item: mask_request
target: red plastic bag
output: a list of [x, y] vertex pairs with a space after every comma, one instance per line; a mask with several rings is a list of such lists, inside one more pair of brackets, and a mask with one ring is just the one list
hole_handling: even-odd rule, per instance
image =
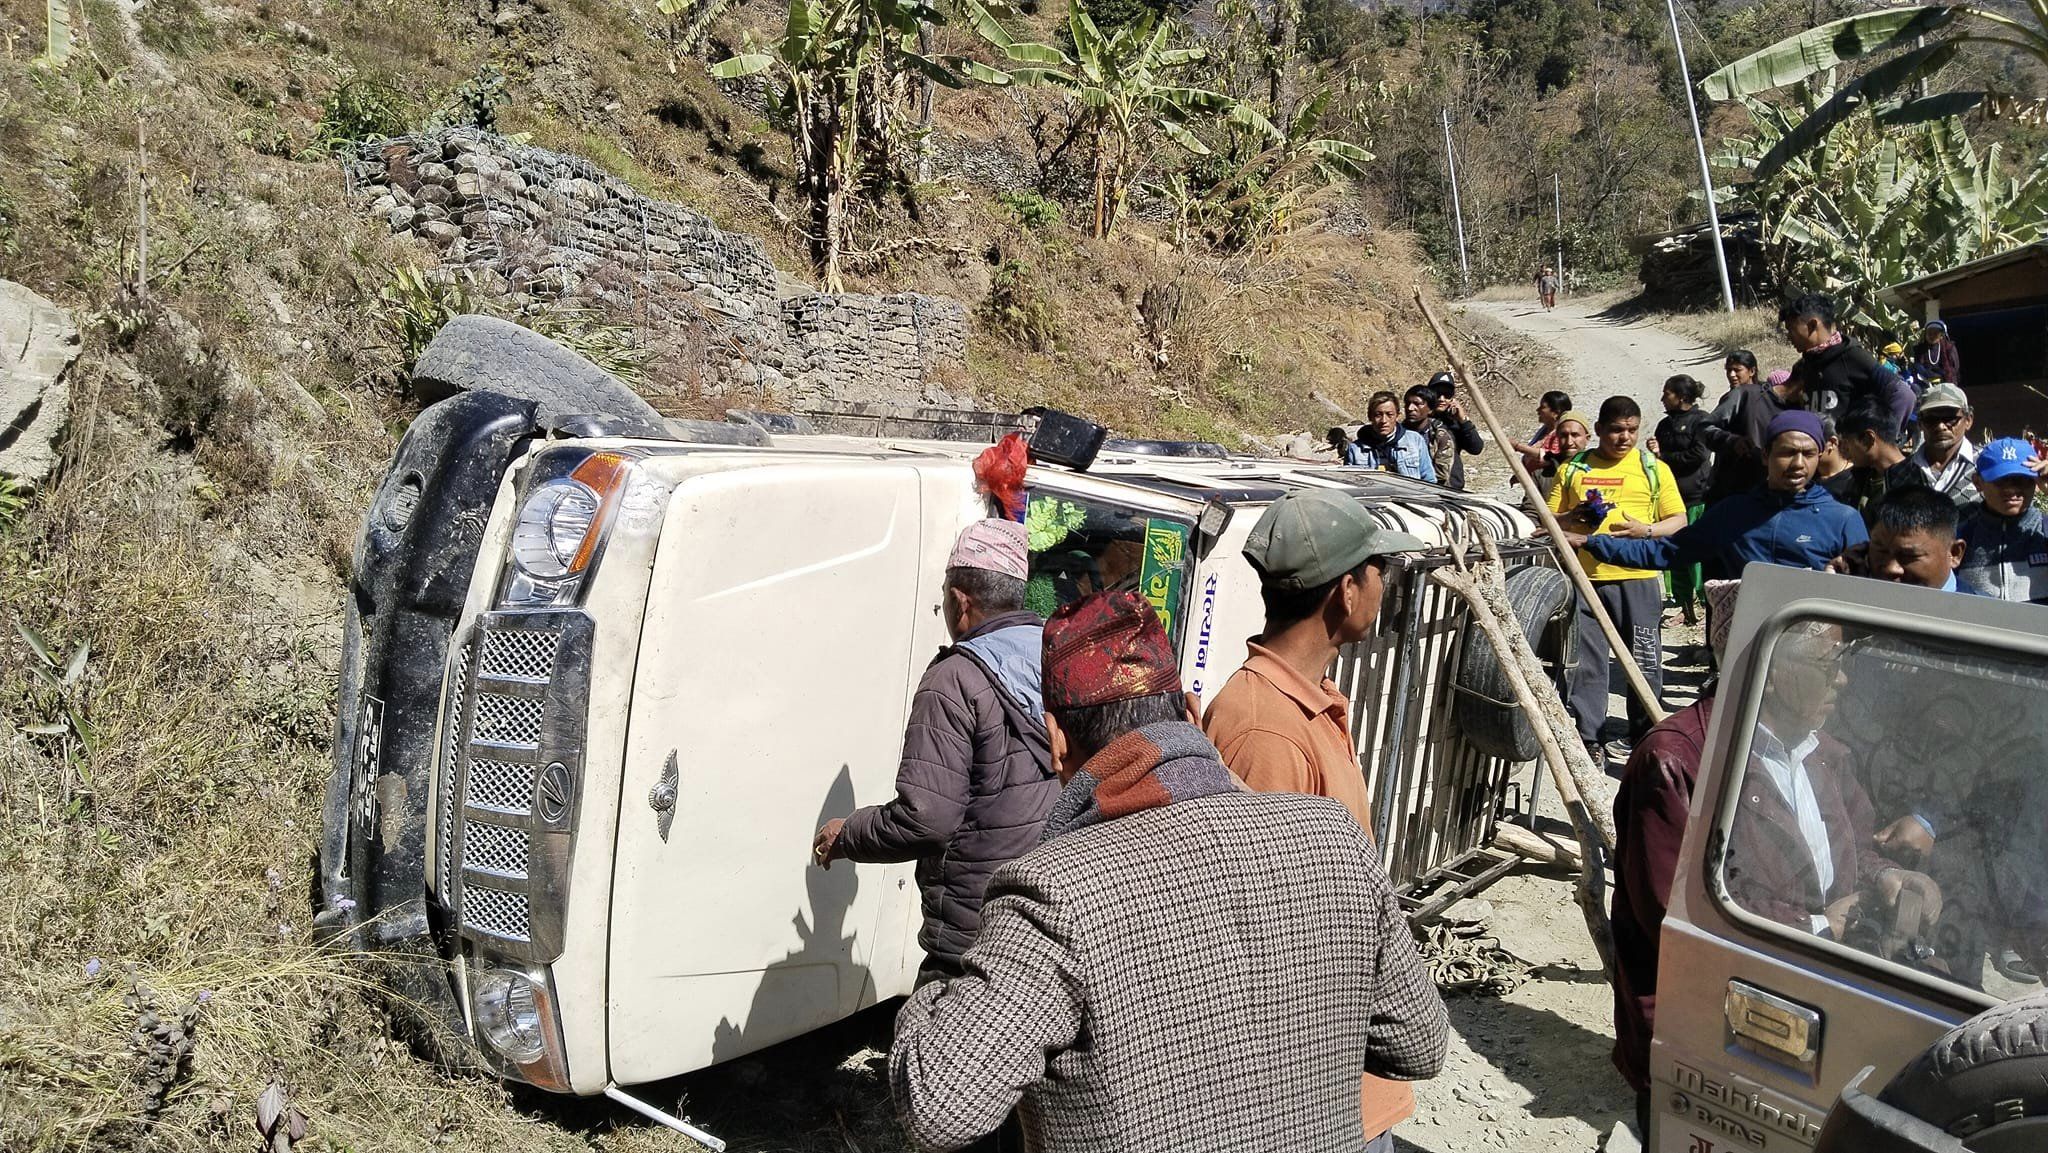
[[1020, 522], [1025, 519], [1026, 503], [1024, 483], [1029, 463], [1029, 454], [1022, 434], [1012, 432], [978, 456], [973, 467], [978, 489], [998, 504], [1006, 518]]

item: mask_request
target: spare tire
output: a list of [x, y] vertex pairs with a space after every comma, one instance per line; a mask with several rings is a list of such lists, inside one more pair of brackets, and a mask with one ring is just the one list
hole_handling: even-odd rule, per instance
[[660, 414], [621, 380], [549, 338], [514, 323], [491, 316], [471, 314], [456, 317], [443, 326], [417, 360], [411, 374], [413, 391], [427, 405], [464, 391], [491, 391], [516, 399], [536, 402], [536, 420], [547, 429], [571, 428], [579, 435], [606, 435], [674, 439]]
[[[1465, 740], [1480, 752], [1512, 761], [1530, 761], [1541, 753], [1534, 728], [1517, 703], [1500, 658], [1476, 622], [1467, 622], [1462, 640], [1462, 659], [1454, 681], [1453, 717]], [[1568, 578], [1554, 567], [1532, 564], [1512, 570], [1506, 577], [1507, 596], [1519, 627], [1540, 658], [1559, 679], [1576, 652], [1576, 600]]]
[[2048, 1148], [2048, 992], [1996, 1006], [1955, 1027], [1906, 1065], [1882, 1091], [1878, 1100], [1960, 1139], [1971, 1153], [2015, 1153]]

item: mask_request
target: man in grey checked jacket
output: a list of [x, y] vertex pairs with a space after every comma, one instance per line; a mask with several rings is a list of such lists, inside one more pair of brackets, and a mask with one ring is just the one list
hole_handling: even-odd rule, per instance
[[1444, 1057], [1448, 1019], [1365, 833], [1337, 801], [1289, 794], [1255, 794], [1239, 788], [1196, 725], [1191, 697], [1182, 696], [1173, 651], [1149, 605], [1131, 593], [1108, 592], [1064, 607], [1045, 626], [1044, 691], [1054, 763], [1065, 786], [1038, 847], [994, 875], [963, 977], [922, 986], [901, 1009], [889, 1064], [892, 1092], [910, 1135], [926, 1149], [957, 1149], [992, 1131], [1016, 1109], [1030, 1150], [1170, 1153], [1211, 1148], [1362, 1151], [1359, 1073], [1409, 1080], [1435, 1075]]

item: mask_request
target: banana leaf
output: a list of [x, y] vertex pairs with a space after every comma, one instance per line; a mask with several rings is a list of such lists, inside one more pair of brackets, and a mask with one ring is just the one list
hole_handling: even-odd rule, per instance
[[1886, 108], [1876, 113], [1876, 120], [1882, 127], [1899, 128], [1961, 116], [1981, 105], [1990, 94], [1983, 91], [1958, 91], [1907, 101]]
[[769, 69], [774, 65], [777, 57], [764, 53], [742, 53], [710, 65], [707, 71], [716, 80], [734, 80], [756, 75]]
[[1032, 42], [1015, 42], [1005, 47], [1005, 53], [1008, 58], [1019, 63], [1037, 65], [1071, 71], [1075, 68], [1075, 62], [1062, 50], [1054, 45]]
[[[1003, 25], [993, 7], [978, 0], [954, 0], [955, 7], [965, 18], [967, 24], [980, 38], [1006, 51], [1014, 45], [1014, 39]], [[1007, 11], [1008, 4], [996, 5]]]
[[1885, 62], [1841, 87], [1773, 146], [1756, 165], [1756, 179], [1766, 180], [1793, 156], [1810, 150], [1838, 126], [1868, 103], [1880, 102], [1943, 68], [1960, 51], [1960, 45], [1953, 41], [1939, 41]]
[[74, 41], [69, 0], [48, 0], [46, 7], [47, 30], [46, 47], [43, 60], [48, 63], [60, 67], [68, 62]]
[[1212, 150], [1181, 124], [1168, 120], [1162, 119], [1157, 122], [1160, 129], [1167, 138], [1191, 154], [1198, 156], [1208, 156]]
[[961, 89], [967, 87], [967, 79], [943, 62], [913, 52], [905, 51], [900, 53], [900, 59], [913, 70], [938, 84], [948, 88]]
[[1792, 84], [1838, 64], [1876, 52], [1909, 46], [1916, 40], [1955, 23], [1967, 10], [1958, 6], [1934, 5], [1917, 7], [1883, 9], [1840, 19], [1778, 42], [1722, 68], [1701, 81], [1701, 88], [1711, 100], [1720, 101], [1766, 92]]

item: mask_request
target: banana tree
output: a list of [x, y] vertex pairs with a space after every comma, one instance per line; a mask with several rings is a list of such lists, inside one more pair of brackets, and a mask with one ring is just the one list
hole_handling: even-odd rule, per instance
[[[953, 89], [972, 83], [1009, 84], [1008, 73], [962, 55], [929, 55], [919, 51], [919, 26], [944, 24], [955, 15], [982, 41], [1001, 51], [1015, 43], [983, 0], [947, 0], [944, 10], [922, 0], [790, 0], [784, 35], [771, 46], [752, 46], [708, 68], [714, 79], [732, 81], [764, 75], [774, 77], [770, 111], [791, 140], [798, 180], [808, 205], [806, 239], [814, 265], [828, 292], [842, 292], [841, 257], [847, 225], [847, 199], [866, 169], [885, 164], [896, 135], [896, 110], [906, 97], [901, 81], [913, 73]], [[707, 6], [719, 0], [694, 0]]]
[[[2008, 175], [1998, 146], [1979, 153], [1954, 118], [1898, 127], [1863, 117], [1725, 194], [1758, 212], [1766, 254], [1779, 283], [1824, 291], [1838, 298], [1853, 321], [1873, 329], [1895, 330], [1910, 320], [1877, 295], [1884, 287], [2041, 238], [2048, 230], [2048, 157], [2037, 160], [2023, 173]], [[1720, 167], [1758, 174], [1763, 160], [1834, 95], [1823, 76], [1802, 86], [1798, 101], [1788, 106], [1745, 98], [1753, 130], [1727, 142], [1715, 160]]]
[[1289, 121], [1278, 142], [1257, 139], [1258, 150], [1200, 192], [1195, 192], [1185, 172], [1175, 172], [1165, 181], [1145, 184], [1141, 188], [1170, 205], [1176, 213], [1175, 246], [1185, 247], [1188, 223], [1193, 220], [1220, 220], [1226, 246], [1240, 249], [1279, 229], [1308, 197], [1340, 180], [1361, 178], [1373, 154], [1354, 142], [1318, 134], [1333, 95], [1326, 84], [1309, 95]]
[[1951, 117], [1980, 108], [1993, 115], [2038, 122], [2048, 115], [2048, 100], [1986, 90], [1921, 95], [1926, 82], [1956, 58], [1965, 44], [1989, 45], [2015, 51], [2048, 66], [2048, 0], [2027, 0], [2026, 19], [1976, 5], [1929, 5], [1880, 9], [1840, 19], [1777, 42], [1708, 75], [1700, 85], [1710, 99], [1724, 101], [1750, 97], [1796, 84], [1848, 61], [1875, 55], [1889, 59], [1838, 88], [1756, 164], [1759, 178], [1769, 178], [1793, 156], [1813, 149], [1833, 130], [1861, 110], [1868, 110], [1889, 125], [1900, 126]]
[[1171, 25], [1152, 14], [1104, 34], [1078, 2], [1070, 11], [1068, 28], [1075, 48], [1071, 54], [1055, 44], [1012, 43], [1007, 50], [1015, 80], [1065, 89], [1080, 104], [1091, 148], [1094, 199], [1093, 236], [1104, 237], [1113, 228], [1135, 172], [1140, 135], [1157, 133], [1192, 155], [1205, 156], [1212, 150], [1193, 131], [1202, 123], [1238, 125], [1279, 140], [1281, 133], [1257, 110], [1215, 90], [1170, 84], [1169, 76], [1204, 59], [1201, 47], [1170, 48]]

